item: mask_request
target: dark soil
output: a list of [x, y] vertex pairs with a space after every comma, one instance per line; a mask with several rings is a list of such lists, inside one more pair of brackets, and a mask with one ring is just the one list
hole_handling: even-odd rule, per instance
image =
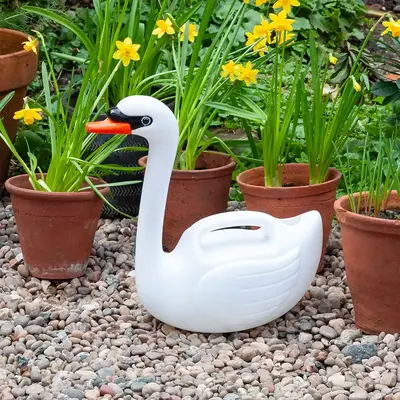
[[[389, 210], [381, 211], [379, 214], [378, 218], [392, 220], [400, 220], [400, 209], [392, 209], [394, 210]], [[360, 213], [363, 215], [367, 215], [373, 217], [375, 217], [374, 213], [374, 209], [371, 209], [369, 213], [363, 212]]]
[[[365, 0], [365, 4], [371, 8], [384, 11], [400, 11], [400, 2], [396, 2], [395, 0]], [[398, 7], [398, 10], [395, 10], [396, 6]]]

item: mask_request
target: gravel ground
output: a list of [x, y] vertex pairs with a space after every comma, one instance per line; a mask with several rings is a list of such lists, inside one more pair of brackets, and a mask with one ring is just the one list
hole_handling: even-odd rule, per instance
[[[352, 301], [346, 282], [339, 231], [334, 228], [326, 256], [327, 264], [323, 274], [317, 276], [303, 300], [283, 317], [269, 324], [250, 331], [223, 335], [206, 335], [180, 331], [157, 321], [143, 309], [135, 290], [135, 279], [126, 275], [133, 268], [132, 245], [136, 225], [130, 220], [101, 220], [86, 277], [66, 282], [51, 282], [30, 277], [21, 259], [18, 237], [9, 199], [3, 198], [0, 208], [0, 239], [4, 244], [0, 251], [0, 399], [50, 400], [55, 399], [146, 399], [197, 400], [282, 399], [365, 400], [400, 399], [399, 335], [381, 334], [377, 336], [365, 336], [354, 326]], [[241, 205], [232, 203], [230, 209]]]

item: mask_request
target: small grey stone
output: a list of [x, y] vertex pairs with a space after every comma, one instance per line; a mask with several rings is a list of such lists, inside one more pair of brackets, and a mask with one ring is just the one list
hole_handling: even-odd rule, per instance
[[224, 396], [223, 400], [240, 400], [240, 396], [234, 393], [228, 393], [228, 394]]
[[364, 343], [360, 344], [355, 344], [344, 347], [342, 351], [345, 356], [351, 356], [352, 358], [352, 362], [355, 363], [362, 363], [362, 360], [371, 358], [372, 357], [377, 355], [377, 348], [375, 344], [369, 343]]
[[20, 264], [18, 267], [18, 272], [22, 277], [27, 278], [29, 277], [30, 273], [28, 267], [24, 264]]
[[30, 326], [26, 326], [25, 329], [28, 333], [33, 335], [37, 335], [43, 332], [43, 328], [41, 326], [37, 325], [28, 325]]
[[315, 298], [320, 300], [324, 298], [325, 296], [325, 292], [321, 287], [315, 286], [311, 286], [311, 287], [309, 290], [310, 293], [312, 298]]
[[116, 373], [116, 371], [114, 367], [105, 367], [100, 369], [96, 372], [99, 377], [104, 380], [108, 380], [110, 377], [114, 377]]
[[41, 382], [42, 378], [41, 373], [38, 367], [36, 366], [32, 366], [30, 375], [32, 382], [38, 383], [36, 382]]
[[66, 395], [70, 398], [82, 400], [85, 397], [84, 392], [78, 389], [71, 388], [67, 388], [62, 391], [62, 393]]
[[120, 266], [126, 262], [128, 258], [129, 257], [125, 254], [120, 253], [117, 257], [115, 262], [116, 266]]
[[155, 360], [159, 359], [163, 357], [163, 354], [155, 351], [149, 351], [151, 352], [146, 352], [146, 357], [147, 357], [151, 360]]
[[9, 320], [11, 317], [12, 313], [10, 309], [8, 308], [4, 308], [0, 309], [0, 320]]
[[389, 387], [393, 387], [395, 386], [397, 382], [397, 378], [395, 374], [391, 372], [384, 372], [381, 377], [380, 382], [383, 385], [385, 385]]
[[349, 399], [350, 400], [367, 400], [368, 398], [368, 393], [364, 390], [358, 387], [354, 387], [350, 389], [353, 390], [353, 388], [355, 388], [353, 393], [350, 394]]
[[349, 329], [345, 329], [340, 335], [340, 339], [346, 344], [350, 344], [356, 339], [362, 337], [362, 335], [361, 331], [357, 329], [358, 330]]
[[298, 341], [301, 343], [306, 344], [312, 341], [313, 336], [312, 335], [312, 334], [304, 332], [302, 332], [299, 334]]
[[377, 356], [374, 356], [372, 357], [366, 361], [365, 360], [365, 364], [371, 367], [372, 368], [379, 367], [377, 366], [382, 366], [383, 363], [381, 359]]
[[253, 348], [248, 346], [245, 346], [240, 349], [237, 355], [243, 360], [247, 362], [251, 362], [253, 358], [257, 356], [257, 352], [256, 349]]
[[320, 334], [329, 339], [335, 339], [338, 335], [337, 333], [332, 327], [324, 325], [320, 329]]
[[41, 395], [45, 389], [39, 384], [36, 383], [31, 385], [26, 388], [26, 394], [31, 395]]
[[131, 390], [134, 392], [141, 392], [144, 387], [149, 383], [153, 383], [155, 381], [154, 378], [150, 377], [143, 377], [138, 379], [131, 384]]
[[8, 321], [4, 321], [0, 322], [0, 336], [7, 336], [12, 333], [14, 328], [12, 323]]
[[19, 325], [23, 327], [23, 328], [27, 326], [31, 319], [29, 316], [25, 315], [18, 315], [14, 320], [15, 327]]
[[48, 348], [44, 350], [44, 355], [48, 357], [54, 357], [56, 352], [55, 347], [53, 346], [49, 346]]
[[154, 393], [162, 391], [160, 385], [154, 382], [153, 382], [145, 385], [142, 390], [142, 395], [145, 396], [150, 396]]

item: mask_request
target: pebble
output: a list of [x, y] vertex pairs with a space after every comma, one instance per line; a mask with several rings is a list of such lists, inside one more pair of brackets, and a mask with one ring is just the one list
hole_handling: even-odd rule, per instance
[[143, 396], [150, 396], [154, 393], [159, 392], [161, 391], [161, 387], [159, 384], [155, 383], [148, 383], [143, 387], [142, 392]]
[[324, 325], [324, 326], [321, 327], [320, 330], [321, 335], [329, 339], [335, 339], [338, 335], [337, 333], [332, 327]]
[[83, 391], [78, 389], [70, 388], [64, 389], [62, 393], [66, 395], [70, 398], [81, 400], [84, 399], [85, 395]]
[[377, 348], [375, 344], [369, 343], [358, 343], [346, 347], [342, 350], [343, 354], [347, 355], [352, 357], [352, 362], [355, 363], [361, 363], [363, 359], [368, 359], [374, 356], [376, 356], [377, 352]]

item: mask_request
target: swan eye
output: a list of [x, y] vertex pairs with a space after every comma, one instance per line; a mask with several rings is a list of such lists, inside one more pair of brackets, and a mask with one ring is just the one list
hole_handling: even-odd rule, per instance
[[149, 126], [152, 122], [152, 118], [147, 116], [143, 116], [145, 117], [142, 117], [141, 122], [143, 126]]

